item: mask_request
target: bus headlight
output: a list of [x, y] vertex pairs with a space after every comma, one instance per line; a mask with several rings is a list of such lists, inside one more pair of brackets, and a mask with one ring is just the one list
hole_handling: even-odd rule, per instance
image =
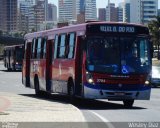
[[88, 79], [89, 84], [90, 83], [93, 83], [94, 82], [92, 78]]
[[145, 85], [149, 85], [150, 83], [147, 79], [145, 82]]
[[87, 72], [86, 73], [86, 79], [88, 83], [93, 84], [94, 84], [94, 81], [91, 73]]
[[151, 75], [148, 75], [146, 81], [145, 82], [145, 86], [150, 86], [151, 84], [150, 80], [151, 82]]

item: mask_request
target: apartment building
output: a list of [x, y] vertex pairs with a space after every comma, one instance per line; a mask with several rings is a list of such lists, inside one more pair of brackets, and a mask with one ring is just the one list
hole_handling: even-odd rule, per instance
[[130, 22], [135, 23], [144, 24], [148, 24], [150, 21], [155, 19], [156, 18], [154, 17], [158, 15], [158, 0], [130, 0]]
[[0, 30], [2, 30], [6, 32], [10, 32], [11, 33], [17, 31], [17, 0], [0, 0]]

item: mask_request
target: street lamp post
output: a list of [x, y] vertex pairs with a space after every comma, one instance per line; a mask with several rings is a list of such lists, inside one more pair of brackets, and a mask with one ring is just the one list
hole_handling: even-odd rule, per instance
[[160, 47], [159, 49], [160, 43], [160, 26], [158, 30], [158, 36], [159, 34], [158, 39], [158, 60], [160, 60]]

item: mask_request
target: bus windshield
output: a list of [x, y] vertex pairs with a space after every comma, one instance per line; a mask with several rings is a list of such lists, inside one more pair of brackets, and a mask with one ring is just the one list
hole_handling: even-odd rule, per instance
[[126, 37], [120, 36], [122, 37], [112, 36], [108, 37], [100, 36], [95, 36], [91, 37], [91, 36], [87, 38], [87, 70], [89, 71], [105, 73], [116, 74], [132, 74], [149, 73], [151, 64], [150, 50], [149, 46], [149, 41], [147, 37], [131, 37], [133, 36]]
[[16, 61], [22, 61], [23, 57], [23, 49], [21, 48], [17, 48], [16, 51]]

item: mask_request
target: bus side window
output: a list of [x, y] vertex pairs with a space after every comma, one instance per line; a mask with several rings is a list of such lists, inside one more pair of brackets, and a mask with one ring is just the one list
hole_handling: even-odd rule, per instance
[[46, 46], [47, 38], [44, 38], [41, 45], [42, 45], [41, 50], [41, 58], [45, 59], [46, 57]]
[[55, 38], [55, 45], [53, 45], [54, 49], [54, 59], [56, 59], [58, 55], [57, 53], [59, 52], [57, 52], [58, 48], [58, 35], [56, 35]]
[[35, 37], [32, 41], [32, 48], [31, 52], [32, 50], [31, 57], [33, 60], [35, 56], [35, 44], [36, 40]]
[[41, 57], [41, 50], [42, 38], [38, 38], [37, 44], [38, 42], [37, 47], [37, 59], [40, 59]]
[[75, 39], [76, 35], [75, 33], [70, 33], [69, 36], [69, 42], [68, 53], [68, 57], [69, 59], [74, 58], [74, 53], [75, 45], [75, 41], [76, 37]]
[[58, 58], [65, 58], [65, 48], [67, 35], [66, 34], [62, 34], [60, 37], [60, 41], [58, 47]]
[[38, 43], [38, 39], [36, 39], [35, 42], [35, 50], [34, 57], [36, 60], [37, 56], [37, 51]]
[[25, 42], [25, 46], [24, 55], [24, 59], [26, 59], [26, 55], [27, 43], [27, 39]]
[[69, 50], [69, 36], [67, 34], [65, 45], [65, 58], [68, 58]]

